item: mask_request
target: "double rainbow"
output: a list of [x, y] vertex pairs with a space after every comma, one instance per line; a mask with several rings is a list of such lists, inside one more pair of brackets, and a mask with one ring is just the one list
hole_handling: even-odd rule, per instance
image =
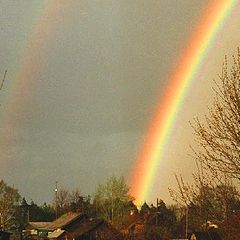
[[168, 141], [168, 138], [174, 125], [177, 114], [183, 103], [184, 99], [193, 80], [216, 37], [226, 19], [236, 7], [238, 2], [237, 0], [211, 0], [200, 20], [195, 28], [193, 33], [186, 45], [186, 48], [178, 59], [176, 66], [173, 70], [163, 95], [160, 100], [156, 113], [151, 122], [148, 133], [145, 139], [145, 144], [137, 162], [131, 185], [131, 193], [135, 198], [137, 204], [141, 204], [148, 199], [155, 176], [158, 170], [158, 165], [163, 159], [164, 150]]
[[[158, 170], [158, 163], [163, 159], [163, 151], [167, 143], [168, 137], [171, 133], [178, 111], [182, 104], [188, 90], [200, 66], [210, 47], [213, 43], [219, 30], [229, 15], [237, 5], [238, 0], [210, 0], [210, 2], [194, 31], [194, 33], [190, 38], [186, 45], [188, 46], [178, 60], [176, 66], [173, 70], [168, 82], [167, 88], [160, 100], [160, 104], [152, 121], [147, 135], [145, 139], [145, 145], [137, 161], [136, 170], [132, 179], [131, 189], [131, 194], [135, 197], [137, 202], [141, 203], [146, 200], [151, 192], [151, 185]], [[58, 26], [59, 22], [54, 22], [52, 25], [46, 20], [53, 15], [56, 18], [61, 15], [61, 11], [66, 11], [66, 6], [72, 5], [73, 1], [69, 1], [60, 0], [56, 1], [50, 0], [43, 0], [39, 7], [38, 19], [36, 23], [33, 27], [32, 33], [28, 39], [21, 63], [16, 75], [15, 81], [13, 83], [13, 87], [18, 89], [9, 90], [9, 92], [18, 92], [15, 96], [4, 100], [8, 102], [8, 113], [4, 113], [5, 118], [4, 121], [5, 123], [13, 121], [10, 113], [19, 112], [19, 106], [25, 106], [29, 100], [30, 94], [28, 84], [32, 85], [41, 65], [40, 59], [41, 55], [41, 51], [45, 44], [50, 40]], [[14, 125], [17, 123], [11, 123]]]

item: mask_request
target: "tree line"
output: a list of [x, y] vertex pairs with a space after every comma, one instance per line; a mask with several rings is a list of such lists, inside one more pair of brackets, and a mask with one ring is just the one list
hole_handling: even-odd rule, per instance
[[129, 189], [123, 177], [111, 176], [113, 177], [108, 178], [105, 183], [99, 184], [93, 197], [93, 199], [89, 196], [84, 197], [79, 190], [69, 191], [65, 189], [59, 189], [56, 200], [54, 197], [52, 204], [45, 203], [40, 206], [33, 201], [27, 203], [26, 199], [21, 197], [17, 189], [9, 186], [2, 180], [0, 183], [0, 212], [1, 220], [0, 225], [2, 230], [21, 232], [25, 229], [29, 222], [40, 221], [38, 222], [52, 221], [64, 214], [71, 211], [84, 213], [93, 218], [100, 218], [104, 219], [118, 229], [123, 229], [130, 220], [131, 222], [131, 217], [138, 217], [138, 218], [144, 226], [144, 232], [140, 232], [145, 236], [149, 236], [145, 239], [152, 239], [152, 236], [157, 236], [159, 237], [163, 235], [168, 237], [177, 235], [177, 229], [182, 228], [177, 225], [182, 225], [182, 222], [177, 220], [173, 207], [167, 207], [165, 203], [160, 199], [157, 206], [151, 205], [149, 206], [145, 201], [139, 210], [135, 205], [133, 197], [129, 195]]

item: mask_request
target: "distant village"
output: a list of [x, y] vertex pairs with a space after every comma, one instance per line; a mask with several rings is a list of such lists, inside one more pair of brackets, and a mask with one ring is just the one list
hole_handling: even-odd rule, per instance
[[[1, 226], [0, 235], [0, 240], [84, 240], [105, 239], [128, 240], [161, 239], [168, 240], [173, 239], [208, 240], [215, 240], [230, 239], [222, 237], [227, 235], [234, 239], [239, 239], [240, 213], [240, 202], [239, 193], [228, 185], [228, 196], [225, 198], [226, 202], [221, 205], [221, 197], [214, 199], [215, 206], [207, 199], [202, 204], [198, 204], [197, 199], [188, 205], [184, 206], [178, 203], [168, 206], [160, 199], [156, 199], [156, 205], [152, 204], [148, 205], [145, 201], [139, 209], [134, 203], [134, 198], [129, 195], [129, 189], [123, 177], [112, 176], [104, 183], [99, 185], [94, 196], [83, 196], [79, 190], [71, 191], [56, 188], [52, 203], [40, 206], [33, 202], [29, 203], [19, 195], [18, 190], [7, 185], [4, 181], [0, 181], [0, 222]], [[208, 188], [208, 194], [212, 194], [210, 188]], [[201, 197], [200, 201], [205, 200]]]

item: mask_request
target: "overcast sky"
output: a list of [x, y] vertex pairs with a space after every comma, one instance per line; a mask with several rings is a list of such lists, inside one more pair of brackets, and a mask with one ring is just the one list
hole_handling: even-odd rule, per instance
[[[47, 1], [31, 0], [0, 0], [0, 76], [7, 68], [8, 72], [4, 88], [0, 95], [1, 102], [0, 111], [0, 162], [0, 178], [19, 189], [21, 195], [40, 203], [53, 201], [55, 181], [59, 181], [59, 186], [72, 190], [78, 188], [85, 194], [92, 194], [97, 184], [101, 183], [113, 174], [122, 175], [129, 181], [134, 170], [137, 156], [141, 148], [149, 123], [176, 59], [184, 47], [189, 35], [194, 31], [194, 27], [207, 5], [208, 0], [184, 0], [180, 1], [170, 0], [111, 0], [93, 1], [81, 0], [55, 1], [56, 8], [54, 13], [48, 13], [44, 19], [42, 15], [47, 7]], [[225, 53], [231, 56], [239, 45], [240, 30], [239, 26], [240, 16], [233, 14], [226, 22], [210, 51], [187, 96], [177, 118], [176, 124], [164, 154], [164, 158], [153, 186], [155, 189], [148, 201], [154, 201], [157, 196], [169, 202], [168, 187], [176, 186], [174, 173], [181, 173], [189, 180], [194, 167], [194, 160], [188, 145], [194, 145], [192, 130], [189, 123], [195, 116], [203, 116], [207, 111], [207, 105], [211, 103], [212, 97], [211, 91], [212, 81], [220, 72]], [[27, 53], [33, 46], [37, 46], [37, 63], [28, 62], [30, 68], [34, 65], [33, 74], [22, 81], [16, 80]], [[48, 36], [38, 40], [32, 36], [42, 36], [41, 31], [49, 30]], [[15, 109], [10, 103], [11, 99], [15, 99]]]

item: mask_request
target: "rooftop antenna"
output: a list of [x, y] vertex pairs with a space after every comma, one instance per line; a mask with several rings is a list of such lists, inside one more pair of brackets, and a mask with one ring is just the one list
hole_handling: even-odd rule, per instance
[[5, 70], [4, 76], [1, 83], [0, 88], [0, 90], [2, 90], [5, 79], [6, 78], [7, 70]]
[[58, 218], [58, 181], [56, 181], [55, 184], [55, 205], [56, 219]]

